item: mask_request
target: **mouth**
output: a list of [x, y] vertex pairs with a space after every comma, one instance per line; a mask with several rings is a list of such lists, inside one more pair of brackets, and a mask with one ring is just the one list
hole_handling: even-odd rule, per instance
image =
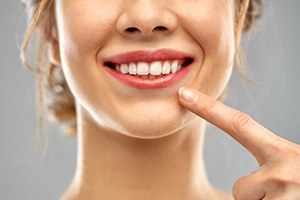
[[188, 66], [192, 63], [193, 63], [193, 59], [188, 57], [183, 59], [166, 60], [162, 61], [163, 60], [158, 60], [151, 62], [147, 62], [143, 61], [126, 63], [121, 63], [105, 62], [104, 65], [117, 72], [125, 75], [129, 75], [134, 76], [138, 78], [142, 78], [153, 79], [162, 77], [170, 74], [174, 74], [182, 70]]
[[107, 60], [103, 64], [109, 74], [116, 78], [127, 85], [140, 89], [157, 89], [170, 86], [178, 82], [186, 75], [189, 70], [189, 66], [194, 62], [194, 58], [186, 54], [171, 50], [167, 50], [163, 50], [153, 51], [151, 52], [139, 51], [122, 54], [113, 57]]

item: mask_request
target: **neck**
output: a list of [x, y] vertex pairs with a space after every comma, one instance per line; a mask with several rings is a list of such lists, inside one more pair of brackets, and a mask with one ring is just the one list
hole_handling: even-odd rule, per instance
[[159, 200], [164, 199], [187, 199], [191, 200], [206, 199], [210, 188], [206, 175], [202, 154], [203, 150], [204, 129], [205, 125], [203, 121], [197, 118], [186, 127], [178, 132], [163, 138], [155, 139], [141, 139], [133, 138], [103, 129], [90, 120], [84, 119], [84, 123], [80, 123], [78, 134], [78, 164], [76, 174], [72, 185], [70, 189], [75, 196], [90, 199], [101, 199], [146, 200], [155, 199]]

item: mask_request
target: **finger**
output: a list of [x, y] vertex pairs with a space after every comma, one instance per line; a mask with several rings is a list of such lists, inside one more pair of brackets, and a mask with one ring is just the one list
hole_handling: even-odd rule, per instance
[[253, 154], [261, 165], [270, 155], [273, 155], [276, 148], [281, 139], [265, 128], [256, 122], [249, 116], [239, 111], [229, 107], [216, 100], [211, 97], [201, 93], [193, 89], [181, 88], [179, 91], [179, 99], [181, 104], [192, 112], [218, 127], [227, 133], [241, 144]]
[[233, 187], [232, 192], [233, 196], [235, 200], [259, 200], [263, 199], [266, 195], [266, 191], [264, 189], [265, 187], [263, 181], [262, 176], [258, 170], [257, 172], [253, 173], [250, 175], [242, 177], [236, 181]]

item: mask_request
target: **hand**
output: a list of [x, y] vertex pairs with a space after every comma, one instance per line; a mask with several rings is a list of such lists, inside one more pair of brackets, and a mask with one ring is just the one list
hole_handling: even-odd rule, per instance
[[242, 177], [234, 184], [233, 191], [233, 195], [234, 199], [239, 200], [300, 200], [300, 145], [285, 140], [277, 136], [256, 122], [246, 114], [231, 108], [212, 98], [193, 89], [181, 88], [179, 91], [179, 100], [182, 105], [197, 115], [218, 127], [227, 133], [242, 145], [255, 157], [259, 164], [259, 169], [247, 176]]

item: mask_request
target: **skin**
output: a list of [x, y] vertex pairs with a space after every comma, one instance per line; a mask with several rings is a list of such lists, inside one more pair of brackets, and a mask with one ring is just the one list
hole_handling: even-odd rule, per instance
[[255, 199], [272, 200], [290, 200], [296, 200], [300, 199], [300, 146], [284, 139], [279, 137], [255, 121], [246, 114], [231, 108], [223, 104], [208, 96], [193, 89], [182, 88], [179, 92], [179, 100], [182, 105], [204, 119], [210, 122], [221, 129], [245, 147], [256, 159], [260, 167], [251, 174], [240, 178], [235, 184], [233, 188], [233, 197], [237, 200], [251, 200]]
[[[261, 165], [265, 156], [258, 156], [262, 151], [255, 150], [253, 143], [257, 142], [256, 146], [264, 146], [268, 140], [276, 137], [271, 134], [256, 134], [256, 139], [248, 140], [247, 134], [244, 139], [233, 131], [231, 123], [227, 123], [228, 119], [232, 119], [232, 110], [218, 103], [217, 109], [208, 109], [199, 99], [190, 103], [178, 97], [178, 90], [184, 86], [193, 88], [205, 95], [207, 102], [214, 103], [224, 90], [231, 74], [234, 54], [234, 0], [197, 1], [141, 0], [134, 1], [126, 0], [55, 0], [55, 14], [56, 24], [49, 39], [49, 60], [62, 67], [69, 86], [76, 100], [78, 132], [78, 162], [74, 179], [61, 199], [90, 199], [155, 200], [171, 199], [178, 200], [231, 199], [231, 197], [211, 186], [206, 176], [202, 154], [205, 120], [213, 123], [228, 132], [258, 158]], [[184, 52], [193, 56], [194, 60], [191, 70], [186, 79], [180, 83], [166, 89], [154, 90], [141, 90], [130, 88], [111, 79], [103, 68], [103, 60], [120, 53], [136, 50], [152, 50], [167, 48]], [[236, 199], [245, 199], [255, 191], [258, 183], [266, 188], [270, 182], [258, 181], [252, 177], [238, 182], [233, 194]], [[262, 133], [260, 126], [253, 123], [241, 130], [247, 133], [257, 130]], [[299, 158], [299, 146], [287, 143], [290, 148], [296, 146], [298, 151], [288, 151]], [[299, 190], [299, 182], [295, 181], [295, 188]], [[269, 148], [270, 154], [276, 153]], [[134, 31], [127, 31], [134, 26]], [[292, 169], [287, 172], [296, 173]], [[266, 199], [271, 198], [272, 192]], [[297, 163], [291, 166], [298, 167]]]

